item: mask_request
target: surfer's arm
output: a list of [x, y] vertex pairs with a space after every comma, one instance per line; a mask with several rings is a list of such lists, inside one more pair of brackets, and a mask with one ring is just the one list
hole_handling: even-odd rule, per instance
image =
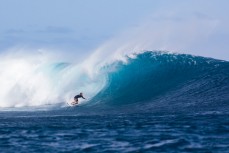
[[81, 96], [83, 99], [87, 99], [85, 97]]

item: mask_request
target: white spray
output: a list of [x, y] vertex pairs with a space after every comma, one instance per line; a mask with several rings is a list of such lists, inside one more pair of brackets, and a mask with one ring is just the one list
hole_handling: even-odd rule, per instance
[[[89, 69], [85, 69], [84, 63], [78, 64], [74, 63], [62, 63], [61, 60], [50, 53], [43, 50], [42, 52], [38, 51], [32, 51], [32, 53], [28, 53], [28, 51], [22, 51], [17, 49], [16, 52], [14, 48], [14, 52], [8, 51], [7, 54], [1, 55], [0, 60], [0, 103], [0, 107], [13, 107], [36, 106], [43, 106], [43, 105], [60, 103], [64, 104], [67, 102], [71, 102], [74, 95], [80, 92], [84, 92], [89, 99], [102, 89], [104, 85], [105, 81], [105, 75], [99, 75], [99, 73], [95, 73], [90, 71]], [[95, 64], [93, 70], [98, 69]]]

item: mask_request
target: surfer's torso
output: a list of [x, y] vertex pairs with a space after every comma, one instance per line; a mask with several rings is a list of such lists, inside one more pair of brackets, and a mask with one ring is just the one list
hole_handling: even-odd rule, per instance
[[84, 99], [85, 98], [81, 95], [77, 95], [73, 98], [75, 99], [82, 98]]

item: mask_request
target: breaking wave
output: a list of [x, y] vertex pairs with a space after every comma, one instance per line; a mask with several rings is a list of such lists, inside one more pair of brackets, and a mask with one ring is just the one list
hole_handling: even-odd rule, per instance
[[75, 94], [83, 91], [88, 99], [86, 102], [81, 102], [83, 108], [94, 107], [112, 108], [116, 109], [118, 107], [127, 109], [155, 111], [164, 109], [176, 112], [177, 108], [184, 111], [187, 107], [191, 110], [218, 110], [228, 108], [229, 94], [229, 62], [215, 59], [189, 55], [185, 54], [174, 54], [166, 52], [159, 52], [147, 51], [139, 54], [131, 54], [131, 56], [125, 56], [125, 60], [117, 60], [104, 64], [98, 64], [89, 69], [86, 62], [79, 64], [75, 64], [64, 62], [44, 62], [40, 61], [36, 62], [29, 60], [14, 59], [4, 58], [0, 63], [1, 68], [0, 75], [1, 84], [0, 103], [0, 107], [4, 108], [19, 107], [44, 106], [48, 105], [53, 106], [64, 106], [71, 101]]

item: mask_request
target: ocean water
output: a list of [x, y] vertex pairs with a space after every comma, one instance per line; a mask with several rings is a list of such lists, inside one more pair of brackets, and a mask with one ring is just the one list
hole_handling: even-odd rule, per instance
[[[11, 94], [15, 92], [15, 88], [21, 90], [14, 98], [16, 102], [4, 95], [0, 95], [0, 99], [5, 101], [1, 102], [0, 117], [0, 151], [3, 152], [172, 152], [213, 152], [224, 153], [228, 152], [229, 144], [229, 62], [215, 59], [183, 54], [174, 54], [163, 52], [148, 52], [137, 54], [133, 57], [126, 57], [126, 61], [115, 61], [106, 65], [101, 66], [97, 73], [96, 77], [92, 78], [83, 73], [76, 75], [75, 70], [70, 64], [61, 62], [53, 64], [43, 65], [30, 74], [43, 74], [42, 79], [49, 83], [44, 89], [41, 81], [37, 84], [33, 84], [38, 80], [28, 80], [28, 84], [20, 83], [14, 84], [11, 90], [3, 91]], [[81, 85], [81, 91], [84, 89], [85, 96], [87, 97], [87, 88], [89, 98], [86, 102], [80, 101], [79, 106], [71, 107], [65, 104], [76, 90], [69, 90], [73, 87], [68, 84]], [[45, 98], [46, 93], [50, 93], [48, 89], [53, 89], [51, 98]], [[53, 96], [58, 93], [63, 93], [63, 97]], [[67, 76], [69, 78], [68, 83], [63, 83]], [[36, 96], [36, 93], [42, 94], [42, 98]], [[44, 75], [49, 78], [44, 79]], [[55, 82], [54, 85], [49, 82]]]

